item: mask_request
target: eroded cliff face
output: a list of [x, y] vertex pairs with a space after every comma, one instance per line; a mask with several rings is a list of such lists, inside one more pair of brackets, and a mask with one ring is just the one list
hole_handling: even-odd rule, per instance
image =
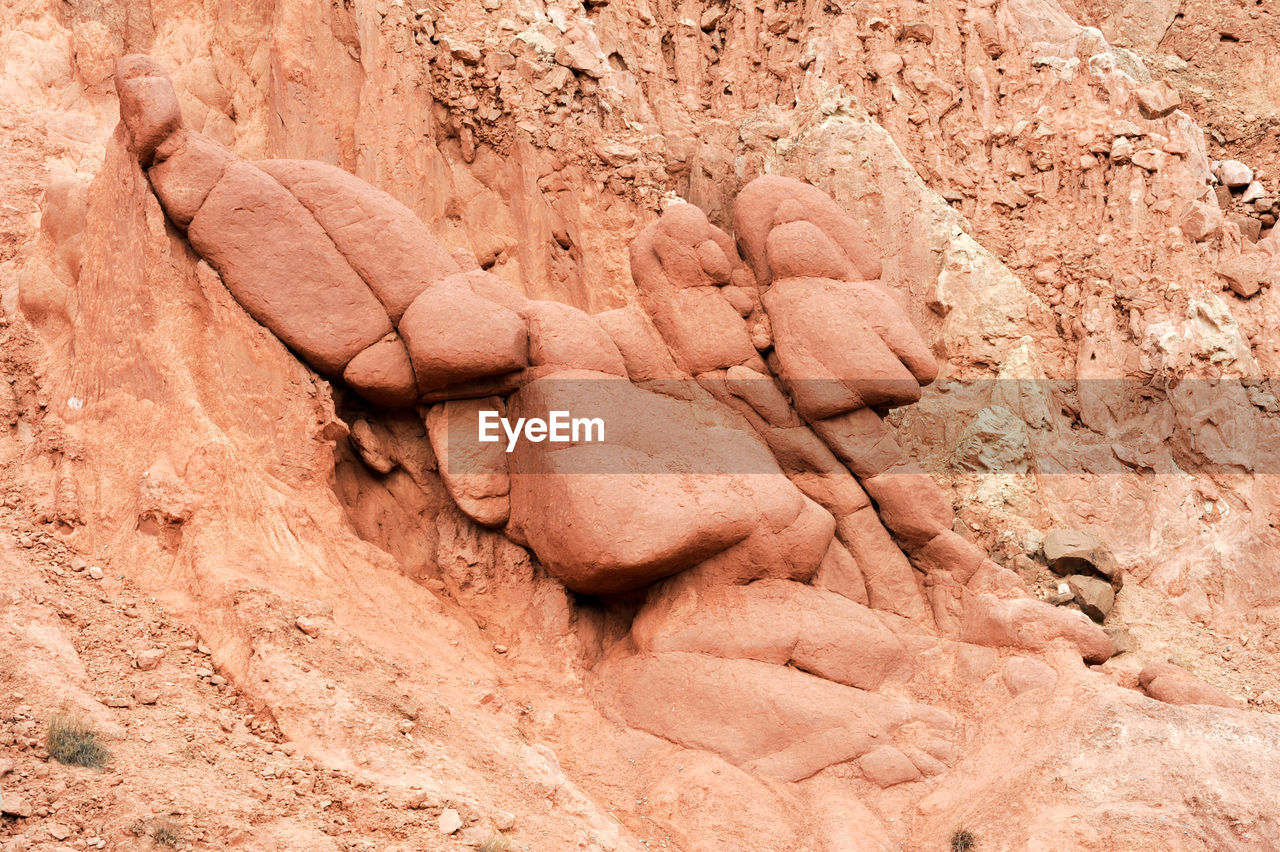
[[[1272, 848], [1280, 839], [1270, 799], [1277, 748], [1272, 467], [1275, 243], [1232, 216], [1266, 222], [1262, 206], [1209, 185], [1215, 159], [1243, 159], [1272, 199], [1274, 156], [1264, 137], [1223, 133], [1234, 108], [1265, 121], [1276, 95], [1249, 64], [1226, 86], [1220, 51], [1275, 47], [1274, 19], [1200, 3], [1148, 34], [1162, 4], [628, 3], [578, 5], [487, 0], [484, 4], [11, 4], [3, 14], [1, 262], [5, 518], [15, 544], [5, 544], [6, 749], [18, 767], [0, 785], [48, 812], [3, 827], [52, 848], [51, 823], [125, 849], [133, 822], [171, 816], [207, 848], [452, 848], [500, 828], [521, 848], [941, 849], [963, 827], [985, 848]], [[316, 158], [342, 167], [408, 204], [443, 243], [525, 293], [598, 313], [636, 301], [626, 247], [676, 197], [694, 203], [727, 230], [740, 188], [764, 171], [803, 179], [828, 192], [862, 224], [944, 372], [921, 402], [892, 416], [900, 443], [948, 490], [965, 534], [1045, 595], [1057, 590], [1041, 551], [1049, 528], [1091, 526], [1110, 546], [1127, 577], [1108, 622], [1132, 633], [1134, 648], [1092, 671], [1065, 647], [1036, 653], [958, 643], [931, 651], [910, 694], [953, 713], [958, 733], [938, 775], [882, 787], [875, 769], [845, 763], [791, 784], [620, 724], [599, 699], [620, 688], [600, 659], [626, 641], [633, 611], [570, 595], [518, 546], [458, 511], [438, 476], [421, 418], [381, 415], [314, 374], [240, 308], [165, 216], [115, 129], [114, 59], [146, 50], [171, 69], [187, 123], [243, 156]], [[89, 712], [112, 734], [117, 762], [107, 776], [81, 776], [38, 760], [37, 727], [62, 702]], [[1157, 703], [1137, 691], [1139, 669], [1172, 658], [1251, 710]], [[442, 834], [447, 807], [460, 811], [471, 835]], [[130, 667], [150, 647], [168, 649], [158, 669]], [[155, 735], [161, 721], [202, 739], [196, 756], [180, 735]], [[197, 633], [212, 662], [180, 647], [185, 632]], [[1170, 111], [1159, 77], [1181, 90], [1183, 109]], [[1194, 33], [1237, 33], [1210, 51]]]

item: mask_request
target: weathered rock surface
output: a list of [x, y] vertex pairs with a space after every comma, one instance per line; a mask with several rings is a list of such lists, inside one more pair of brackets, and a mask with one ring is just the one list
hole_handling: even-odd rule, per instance
[[[343, 811], [366, 840], [390, 849], [451, 806], [476, 829], [498, 808], [520, 812], [514, 830], [561, 848], [844, 848], [859, 825], [858, 848], [944, 847], [959, 824], [980, 838], [1015, 836], [1029, 848], [1268, 848], [1280, 845], [1267, 770], [1278, 744], [1267, 714], [1146, 701], [1124, 660], [1088, 672], [1078, 659], [1110, 653], [1080, 614], [1024, 604], [1025, 588], [1053, 582], [1034, 561], [1044, 529], [1095, 527], [1130, 575], [1113, 623], [1133, 617], [1135, 666], [1171, 656], [1260, 709], [1274, 708], [1273, 496], [1259, 452], [1271, 435], [1274, 307], [1265, 280], [1247, 301], [1221, 293], [1274, 225], [1266, 6], [1246, 17], [1212, 3], [1009, 3], [995, 8], [751, 10], [598, 4], [517, 9], [506, 3], [334, 8], [322, 16], [287, 0], [266, 17], [250, 6], [101, 10], [20, 2], [0, 13], [6, 68], [0, 119], [6, 199], [0, 210], [3, 498], [21, 558], [2, 564], [7, 588], [37, 590], [0, 606], [20, 669], [5, 669], [3, 694], [24, 692], [34, 717], [83, 687], [88, 704], [135, 696], [112, 715], [161, 714], [147, 734], [177, 752], [188, 735], [220, 746], [176, 775], [134, 737], [117, 740], [120, 788], [33, 781], [33, 805], [65, 802], [53, 822], [72, 833], [103, 795], [142, 807], [180, 785], [192, 820], [212, 845], [335, 849]], [[949, 711], [967, 735], [916, 742], [909, 724], [849, 762], [792, 785], [763, 781], [713, 754], [599, 720], [600, 657], [627, 653], [638, 596], [614, 604], [573, 598], [503, 532], [498, 480], [447, 484], [427, 426], [408, 406], [502, 396], [566, 366], [617, 374], [617, 362], [572, 309], [534, 328], [541, 298], [594, 311], [634, 382], [756, 432], [781, 471], [810, 500], [783, 529], [756, 533], [682, 574], [716, 607], [763, 607], [770, 673], [795, 630], [740, 582], [770, 572], [815, 578], [782, 603], [822, 610], [832, 594], [868, 604], [895, 637], [928, 636], [907, 683], [886, 679], [882, 696]], [[332, 162], [402, 202], [443, 247], [437, 279], [466, 269], [471, 292], [516, 314], [529, 334], [527, 363], [420, 391], [404, 336], [387, 332], [319, 382], [244, 313], [180, 237], [228, 166], [274, 157]], [[865, 408], [806, 425], [778, 385], [772, 320], [729, 236], [736, 200], [762, 171], [797, 178], [830, 195], [881, 270], [848, 275], [848, 250], [799, 205], [757, 224], [784, 273], [818, 270], [829, 281], [879, 279], [940, 365], [940, 379], [888, 417]], [[135, 638], [138, 620], [197, 625], [212, 656], [145, 708], [148, 675], [79, 627], [87, 612], [91, 630]], [[113, 58], [149, 48], [172, 70], [175, 96], [134, 126], [146, 180], [111, 142]], [[966, 424], [997, 404], [1024, 423], [1026, 477], [973, 476], [947, 467]], [[908, 459], [929, 473], [958, 516], [890, 530], [860, 483]], [[677, 298], [645, 314], [626, 246], [677, 194], [690, 203], [661, 269]], [[1001, 658], [1012, 648], [1058, 674], [1054, 687], [1015, 690]], [[1253, 184], [1205, 194], [1213, 159], [1252, 166]], [[1145, 109], [1137, 92], [1168, 82], [1184, 96], [1179, 110]], [[702, 623], [694, 638], [713, 665], [736, 639]], [[396, 327], [384, 295], [324, 223], [327, 235]], [[656, 320], [678, 304], [686, 313], [683, 345]], [[123, 825], [95, 825], [113, 846], [136, 842]], [[140, 585], [125, 608], [101, 602], [129, 582]], [[796, 652], [818, 666], [831, 649], [799, 645]], [[432, 725], [450, 731], [439, 750], [423, 745]], [[1204, 217], [1182, 231], [1182, 211], [1194, 200]], [[534, 778], [532, 791], [490, 781]], [[1218, 791], [1213, 807], [1186, 789]]]

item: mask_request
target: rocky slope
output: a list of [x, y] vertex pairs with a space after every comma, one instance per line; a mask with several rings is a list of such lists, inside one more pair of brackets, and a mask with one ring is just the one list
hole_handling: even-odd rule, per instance
[[[1269, 8], [1206, 3], [739, 3], [356, 2], [47, 4], [20, 0], [1, 11], [0, 244], [4, 517], [0, 737], [0, 792], [23, 816], [0, 824], [9, 849], [136, 848], [163, 821], [195, 848], [455, 849], [502, 831], [518, 849], [942, 849], [963, 828], [985, 849], [1269, 849], [1280, 843], [1272, 805], [1277, 726], [1274, 469], [1268, 454], [1277, 406], [1269, 385], [1279, 347], [1267, 205], [1230, 188], [1215, 160], [1244, 160], [1268, 202], [1279, 191], [1265, 58], [1280, 38]], [[442, 241], [527, 294], [601, 312], [636, 300], [626, 248], [673, 198], [687, 199], [728, 230], [738, 190], [763, 171], [805, 179], [829, 193], [864, 226], [944, 370], [921, 402], [892, 416], [900, 441], [948, 491], [967, 535], [1047, 597], [1058, 585], [1043, 561], [1046, 530], [1090, 526], [1107, 542], [1127, 577], [1106, 624], [1128, 628], [1133, 648], [1092, 670], [1062, 648], [1035, 655], [957, 643], [930, 656], [921, 690], [957, 717], [958, 740], [946, 773], [882, 789], [848, 764], [784, 783], [622, 725], [598, 699], [612, 687], [597, 662], [627, 631], [632, 613], [569, 594], [511, 541], [471, 522], [448, 498], [415, 416], [381, 417], [308, 369], [242, 310], [169, 222], [115, 132], [114, 59], [146, 50], [171, 69], [187, 123], [246, 158], [303, 157], [337, 164], [407, 203]], [[65, 767], [42, 754], [44, 724], [61, 708], [79, 709], [101, 726], [116, 757], [103, 774]], [[1172, 660], [1250, 710], [1156, 702], [1137, 690], [1139, 670]], [[368, 463], [373, 443], [390, 453], [383, 474]]]

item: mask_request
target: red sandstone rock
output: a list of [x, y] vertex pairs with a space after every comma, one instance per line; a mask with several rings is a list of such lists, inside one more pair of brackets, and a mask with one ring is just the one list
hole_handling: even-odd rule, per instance
[[341, 254], [375, 294], [394, 323], [398, 323], [416, 297], [429, 285], [461, 270], [425, 225], [406, 207], [391, 196], [341, 169], [319, 162], [300, 160], [266, 160], [255, 163], [292, 193], [312, 214]]
[[937, 740], [947, 738], [955, 721], [945, 712], [847, 687], [786, 667], [749, 660], [718, 659], [700, 654], [670, 652], [630, 657], [609, 667], [607, 691], [620, 716], [633, 726], [655, 732], [685, 746], [708, 749], [745, 769], [783, 780], [802, 780], [826, 767], [863, 756], [896, 729], [916, 722]]
[[1180, 705], [1210, 705], [1238, 709], [1239, 703], [1221, 690], [1203, 681], [1184, 669], [1171, 663], [1157, 663], [1144, 668], [1139, 674], [1139, 683], [1144, 692], [1150, 697], [1166, 703]]
[[[734, 227], [739, 246], [761, 286], [771, 285], [778, 276], [771, 266], [769, 251], [769, 233], [775, 226], [803, 220], [817, 227], [826, 237], [828, 242], [806, 241], [794, 245], [779, 240], [776, 247], [789, 253], [783, 265], [796, 277], [822, 277], [830, 267], [831, 245], [838, 247], [850, 269], [862, 280], [880, 279], [881, 267], [875, 247], [863, 236], [864, 231], [827, 195], [817, 188], [790, 178], [767, 175], [758, 178], [744, 186], [737, 196], [734, 212]], [[803, 253], [807, 247], [818, 251], [810, 258]], [[813, 264], [811, 271], [805, 271], [809, 263]]]
[[228, 165], [235, 159], [226, 149], [201, 134], [184, 128], [169, 136], [156, 152], [156, 162], [147, 170], [148, 178], [169, 217], [181, 228], [187, 228]]
[[406, 311], [399, 324], [399, 330], [409, 351], [420, 394], [459, 383], [498, 376], [520, 370], [528, 364], [528, 340], [526, 324], [517, 313], [475, 294], [464, 273], [456, 273], [437, 282], [418, 296]]
[[392, 408], [408, 406], [414, 403], [418, 396], [416, 381], [405, 342], [393, 332], [354, 356], [343, 372], [343, 379], [362, 396], [375, 404]]
[[231, 162], [192, 220], [188, 233], [193, 246], [221, 275], [227, 286], [246, 310], [321, 372], [340, 376], [350, 359], [392, 331], [386, 311], [326, 235], [311, 213], [272, 177], [249, 163]]
[[120, 114], [128, 133], [130, 148], [144, 168], [150, 167], [157, 148], [183, 125], [181, 109], [168, 77], [157, 63], [148, 56], [140, 54], [130, 54], [118, 60], [115, 73], [116, 88], [120, 103]]

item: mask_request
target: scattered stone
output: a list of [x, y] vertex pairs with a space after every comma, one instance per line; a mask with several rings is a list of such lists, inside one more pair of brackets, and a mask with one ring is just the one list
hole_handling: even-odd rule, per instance
[[894, 54], [873, 54], [867, 57], [867, 70], [878, 78], [891, 77], [902, 70], [905, 64], [900, 55]]
[[582, 43], [571, 43], [557, 48], [555, 55], [555, 61], [561, 65], [596, 79], [604, 76], [611, 70], [603, 58], [597, 55]]
[[1158, 171], [1162, 159], [1160, 150], [1153, 148], [1148, 148], [1135, 152], [1131, 158], [1133, 164], [1150, 172]]
[[19, 796], [12, 794], [0, 796], [0, 814], [20, 818], [26, 818], [31, 816], [33, 812], [31, 805], [29, 801]]
[[1134, 144], [1126, 137], [1118, 137], [1113, 140], [1110, 148], [1109, 155], [1112, 161], [1117, 164], [1124, 164], [1131, 161], [1134, 153]]
[[478, 65], [483, 55], [479, 47], [471, 43], [463, 41], [443, 40], [452, 57], [468, 65]]
[[1102, 623], [1109, 614], [1114, 604], [1114, 591], [1109, 582], [1096, 576], [1080, 575], [1071, 575], [1067, 581], [1076, 602], [1084, 613], [1097, 622]]
[[0, 758], [0, 778], [3, 778], [7, 774], [13, 771], [14, 765], [12, 760], [5, 758]]
[[1047, 601], [1056, 605], [1060, 605], [1068, 603], [1072, 601], [1074, 597], [1068, 584], [1064, 582], [1058, 584], [1056, 590], [1048, 595]]
[[74, 572], [82, 572], [86, 570], [88, 566], [87, 562], [83, 558], [76, 556], [70, 562], [70, 566]]
[[506, 654], [509, 650], [507, 646], [500, 644], [495, 643], [493, 646], [494, 651], [499, 654]]
[[58, 841], [62, 841], [71, 836], [71, 830], [66, 826], [60, 823], [47, 823], [46, 830], [52, 838]]
[[466, 828], [461, 831], [458, 836], [459, 841], [463, 844], [475, 848], [479, 848], [495, 837], [496, 833], [493, 829], [479, 825]]
[[1255, 202], [1261, 199], [1265, 196], [1265, 188], [1260, 182], [1255, 180], [1248, 184], [1241, 196], [1240, 201], [1247, 204]]
[[318, 636], [321, 631], [321, 625], [317, 620], [307, 616], [299, 616], [295, 621], [295, 626], [302, 632], [308, 636], [314, 638]]
[[1252, 297], [1260, 291], [1262, 284], [1269, 271], [1267, 263], [1263, 255], [1256, 253], [1241, 254], [1221, 262], [1215, 270], [1224, 279], [1231, 290], [1243, 298]]
[[451, 835], [457, 832], [462, 826], [463, 822], [457, 810], [453, 808], [445, 808], [440, 815], [438, 822], [438, 826], [440, 833], [447, 835]]
[[97, 566], [93, 566], [88, 569], [89, 576], [95, 580], [101, 580], [104, 575], [103, 570]]
[[909, 22], [903, 25], [902, 32], [902, 38], [909, 40], [913, 40], [928, 44], [932, 43], [934, 36], [934, 30], [931, 25], [923, 22]]
[[360, 419], [351, 427], [350, 440], [364, 462], [369, 468], [380, 474], [388, 474], [396, 465], [386, 444], [367, 420]]
[[1260, 238], [1262, 225], [1261, 220], [1246, 215], [1238, 214], [1234, 214], [1227, 217], [1227, 221], [1235, 225], [1240, 230], [1242, 237], [1254, 243], [1258, 242]]
[[1244, 187], [1251, 183], [1254, 179], [1253, 171], [1243, 162], [1236, 160], [1228, 160], [1220, 163], [1214, 172], [1222, 184], [1232, 188]]
[[1046, 536], [1043, 547], [1046, 560], [1050, 569], [1060, 576], [1074, 574], [1091, 573], [1110, 579], [1118, 575], [1118, 569], [1110, 553], [1099, 537], [1094, 533], [1082, 530], [1066, 530], [1051, 530]]
[[132, 694], [134, 701], [141, 705], [154, 705], [158, 703], [160, 695], [159, 690], [152, 688], [147, 688], [141, 687], [134, 690]]
[[1219, 184], [1214, 187], [1214, 193], [1219, 207], [1225, 211], [1231, 208], [1234, 203], [1234, 198], [1230, 189], [1224, 185]]
[[493, 814], [493, 820], [495, 828], [499, 831], [504, 832], [509, 832], [513, 830], [515, 826], [516, 818], [514, 813], [503, 811], [498, 811]]
[[1196, 242], [1204, 241], [1219, 234], [1224, 223], [1224, 217], [1220, 208], [1198, 201], [1190, 203], [1182, 215], [1180, 226], [1184, 234], [1190, 239]]
[[574, 79], [573, 72], [568, 68], [561, 65], [556, 65], [549, 69], [533, 86], [535, 90], [543, 94], [548, 94], [564, 90]]
[[102, 700], [103, 704], [108, 707], [120, 709], [127, 708], [130, 706], [130, 700], [122, 697], [109, 697]]
[[152, 648], [141, 651], [137, 654], [134, 660], [135, 667], [143, 671], [150, 671], [156, 669], [164, 657], [164, 649]]
[[1161, 118], [1170, 114], [1180, 106], [1181, 100], [1179, 92], [1166, 82], [1160, 81], [1136, 89], [1135, 95], [1139, 110], [1143, 117], [1150, 120]]

